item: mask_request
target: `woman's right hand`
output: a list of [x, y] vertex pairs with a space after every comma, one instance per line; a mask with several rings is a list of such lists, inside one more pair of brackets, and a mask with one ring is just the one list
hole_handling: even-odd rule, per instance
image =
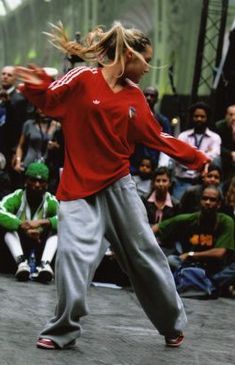
[[21, 163], [18, 164], [18, 163], [13, 167], [16, 172], [21, 173], [25, 170], [24, 169]]
[[12, 168], [16, 171], [16, 172], [21, 173], [24, 171], [24, 168], [23, 168], [21, 160], [15, 156], [13, 156], [11, 163]]
[[43, 83], [43, 79], [42, 75], [46, 74], [45, 73], [44, 70], [40, 68], [33, 65], [30, 65], [28, 68], [26, 67], [19, 66], [15, 67], [15, 74], [18, 79], [23, 82], [28, 83], [35, 85], [40, 85]]

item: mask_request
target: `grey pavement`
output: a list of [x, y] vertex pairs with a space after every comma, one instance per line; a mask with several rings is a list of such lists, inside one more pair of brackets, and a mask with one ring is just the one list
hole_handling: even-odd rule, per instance
[[179, 349], [166, 348], [163, 339], [154, 328], [143, 312], [133, 292], [126, 289], [116, 289], [90, 286], [88, 300], [90, 308], [90, 314], [81, 320], [83, 331], [82, 337], [78, 339], [76, 347], [70, 350], [40, 350], [35, 347], [35, 343], [38, 333], [53, 313], [56, 300], [55, 284], [45, 285], [33, 282], [22, 283], [16, 282], [13, 275], [0, 274], [0, 286], [1, 300], [0, 321], [1, 325], [0, 338], [0, 365], [131, 365], [235, 365], [235, 315], [235, 300], [223, 298], [208, 300], [183, 299], [188, 317], [189, 323], [185, 332], [186, 337], [185, 342]]

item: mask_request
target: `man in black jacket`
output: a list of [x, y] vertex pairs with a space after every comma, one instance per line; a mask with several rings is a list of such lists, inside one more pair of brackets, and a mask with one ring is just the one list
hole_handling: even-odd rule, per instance
[[7, 165], [9, 165], [14, 151], [14, 148], [17, 144], [20, 136], [23, 123], [28, 119], [31, 111], [32, 106], [31, 108], [28, 102], [16, 87], [16, 79], [13, 66], [4, 66], [1, 72], [1, 84], [0, 97], [1, 115], [0, 138], [0, 150], [5, 156], [7, 161]]

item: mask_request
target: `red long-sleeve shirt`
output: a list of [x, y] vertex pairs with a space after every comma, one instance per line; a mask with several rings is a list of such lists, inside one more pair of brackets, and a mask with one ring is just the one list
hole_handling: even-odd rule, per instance
[[21, 89], [25, 96], [46, 114], [61, 121], [65, 140], [65, 159], [64, 168], [57, 194], [58, 200], [73, 200], [91, 195], [103, 189], [129, 173], [129, 157], [133, 153], [135, 144], [140, 143], [159, 150], [163, 152], [192, 169], [202, 169], [208, 158], [204, 154], [181, 141], [161, 132], [161, 127], [157, 123], [149, 108], [142, 91], [135, 84], [128, 80], [126, 85], [121, 91], [114, 93], [105, 80], [100, 69], [83, 66], [72, 70], [59, 80], [50, 84], [49, 79], [45, 76], [43, 84], [36, 86], [27, 84]]

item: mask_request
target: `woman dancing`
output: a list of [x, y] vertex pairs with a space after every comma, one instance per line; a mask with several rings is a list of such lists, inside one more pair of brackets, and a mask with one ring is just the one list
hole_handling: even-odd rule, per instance
[[53, 83], [43, 71], [36, 67], [26, 68], [16, 67], [17, 77], [25, 83], [23, 90], [25, 96], [46, 114], [61, 121], [65, 140], [65, 163], [57, 194], [60, 203], [57, 258], [56, 265], [56, 280], [58, 299], [55, 315], [40, 333], [37, 346], [44, 349], [62, 349], [74, 344], [82, 331], [78, 320], [89, 312], [86, 299], [88, 286], [102, 257], [104, 242], [109, 241], [121, 265], [128, 275], [138, 298], [145, 312], [161, 335], [165, 337], [166, 346], [178, 347], [183, 341], [183, 329], [187, 321], [182, 302], [177, 293], [172, 275], [165, 257], [161, 250], [149, 225], [145, 209], [137, 193], [135, 184], [129, 173], [129, 159], [137, 142], [164, 152], [191, 169], [203, 170], [208, 160], [204, 154], [167, 134], [162, 133], [160, 128], [151, 112], [142, 92], [137, 85], [141, 77], [148, 72], [153, 50], [149, 39], [140, 30], [124, 28], [121, 23], [117, 22], [107, 31], [97, 28], [90, 32], [80, 44], [69, 41], [64, 33], [62, 26], [54, 27], [54, 32], [50, 36], [53, 43], [69, 55], [76, 55], [89, 62], [95, 61], [100, 67], [91, 67], [85, 66], [72, 69], [63, 77]]

